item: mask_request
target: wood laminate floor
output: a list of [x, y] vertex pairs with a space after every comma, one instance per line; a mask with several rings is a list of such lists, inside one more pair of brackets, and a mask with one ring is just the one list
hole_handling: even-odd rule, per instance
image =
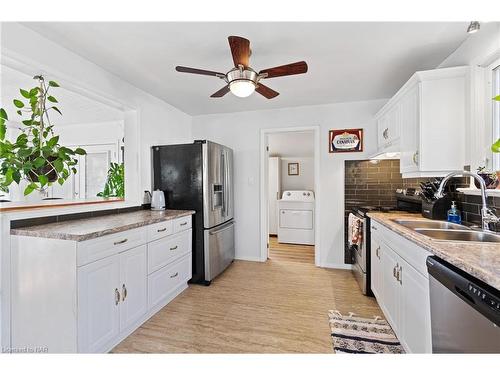
[[332, 353], [328, 315], [328, 309], [336, 309], [344, 313], [353, 312], [364, 316], [383, 315], [374, 299], [362, 295], [351, 271], [316, 268], [313, 264], [269, 259], [266, 263], [236, 261], [208, 287], [197, 285], [192, 285], [116, 347], [112, 351], [118, 353]]
[[269, 236], [269, 258], [273, 260], [279, 261], [283, 261], [298, 262], [303, 263], [314, 264], [315, 251], [315, 247], [311, 245], [303, 245], [291, 244], [279, 243], [276, 236]]

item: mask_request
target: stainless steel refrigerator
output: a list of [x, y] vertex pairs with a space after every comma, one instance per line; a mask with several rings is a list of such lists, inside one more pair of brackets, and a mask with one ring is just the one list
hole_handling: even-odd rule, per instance
[[191, 282], [201, 283], [207, 285], [218, 275], [225, 270], [234, 259], [235, 249], [234, 240], [233, 167], [233, 153], [232, 149], [210, 141], [204, 140], [188, 144], [184, 144], [157, 146], [152, 146], [153, 174], [153, 188], [164, 191], [166, 199], [166, 207], [170, 209], [191, 209], [196, 211], [193, 222], [193, 274]]

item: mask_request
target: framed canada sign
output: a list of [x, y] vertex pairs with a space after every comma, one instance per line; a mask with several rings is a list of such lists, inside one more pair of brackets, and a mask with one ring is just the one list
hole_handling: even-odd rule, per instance
[[363, 152], [363, 129], [339, 129], [337, 130], [329, 130], [329, 153], [355, 152]]

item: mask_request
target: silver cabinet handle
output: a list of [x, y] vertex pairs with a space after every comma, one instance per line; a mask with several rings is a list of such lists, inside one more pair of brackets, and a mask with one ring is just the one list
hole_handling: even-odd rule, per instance
[[393, 277], [397, 279], [397, 272], [398, 264], [396, 264], [393, 269]]
[[177, 245], [175, 246], [170, 248], [171, 251], [175, 250], [179, 247]]
[[397, 279], [399, 282], [401, 286], [402, 284], [402, 266], [399, 266], [398, 272], [397, 275], [398, 276]]
[[380, 250], [380, 246], [378, 246], [376, 250], [376, 255], [379, 260], [380, 258], [379, 252]]
[[127, 297], [127, 289], [124, 283], [122, 286], [122, 301], [126, 301], [125, 300]]
[[128, 239], [124, 239], [120, 241], [114, 242], [114, 245], [117, 245], [125, 243], [129, 240]]
[[156, 231], [160, 233], [161, 232], [163, 232], [167, 230], [167, 228], [161, 228], [163, 229], [159, 229]]
[[178, 272], [176, 272], [176, 273], [170, 276], [170, 278], [174, 278], [178, 276]]
[[116, 287], [115, 290], [115, 305], [119, 305], [118, 304], [120, 301], [120, 293]]
[[372, 225], [371, 228], [373, 230], [377, 230], [377, 228], [376, 227]]
[[413, 159], [414, 164], [418, 166], [419, 162], [418, 158], [419, 156], [419, 151], [417, 150], [413, 155], [412, 159]]
[[180, 226], [184, 226], [187, 225], [187, 222], [182, 222], [184, 223], [180, 223]]
[[389, 130], [387, 127], [385, 130], [384, 128], [383, 134], [383, 138], [387, 140], [389, 137]]

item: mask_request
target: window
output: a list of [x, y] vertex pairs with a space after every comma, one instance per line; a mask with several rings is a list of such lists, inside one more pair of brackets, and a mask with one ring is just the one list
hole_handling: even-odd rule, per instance
[[[492, 106], [491, 112], [492, 116], [493, 142], [500, 138], [500, 101], [493, 101]], [[492, 98], [500, 94], [500, 61], [492, 65], [492, 86], [491, 84], [492, 92]], [[500, 154], [493, 154], [493, 165], [495, 170], [500, 170]]]

